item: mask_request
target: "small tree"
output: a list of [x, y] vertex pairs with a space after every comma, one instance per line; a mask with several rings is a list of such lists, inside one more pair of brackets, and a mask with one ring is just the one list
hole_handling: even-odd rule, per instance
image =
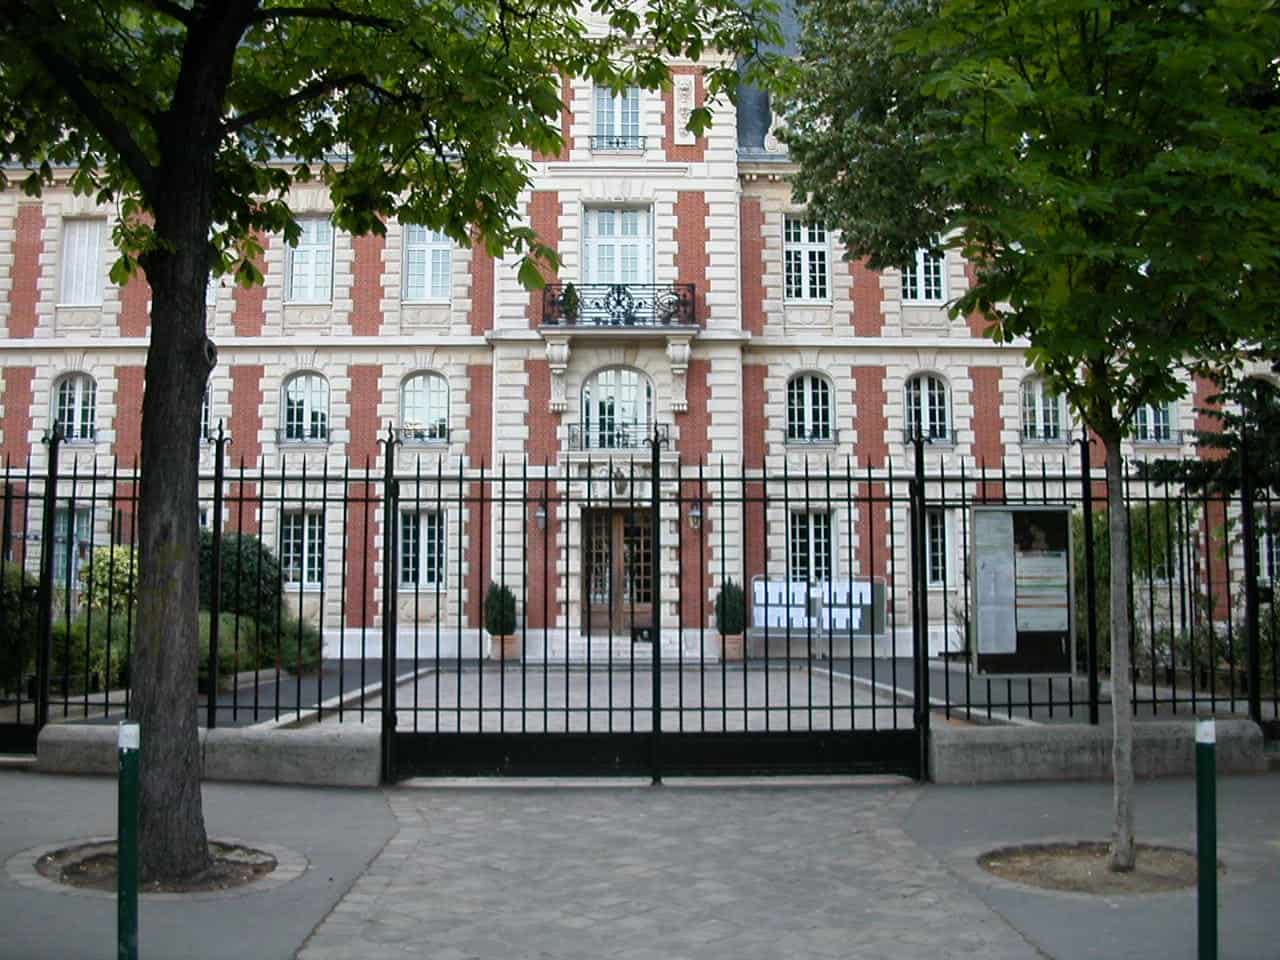
[[745, 596], [742, 588], [736, 581], [726, 580], [716, 598], [715, 610], [717, 629], [721, 635], [741, 635], [745, 627]]
[[[280, 586], [281, 576], [278, 560], [268, 547], [252, 534], [223, 532], [221, 547], [221, 613], [251, 618], [265, 628], [273, 627], [280, 618], [281, 606]], [[213, 535], [208, 531], [201, 531], [199, 608], [212, 609]]]
[[516, 628], [516, 601], [513, 592], [505, 584], [491, 583], [485, 596], [485, 629], [493, 636], [508, 636], [514, 633]]
[[125, 545], [95, 547], [91, 554], [89, 564], [79, 572], [85, 586], [85, 594], [91, 607], [96, 610], [124, 613], [134, 607], [138, 574], [136, 552], [133, 547]]

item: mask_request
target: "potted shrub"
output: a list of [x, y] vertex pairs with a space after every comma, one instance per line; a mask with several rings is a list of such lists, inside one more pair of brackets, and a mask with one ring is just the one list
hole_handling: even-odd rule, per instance
[[742, 587], [732, 580], [726, 580], [717, 597], [715, 605], [716, 626], [722, 641], [722, 659], [727, 660], [742, 660], [744, 656], [745, 598]]
[[520, 655], [519, 637], [516, 633], [516, 604], [514, 595], [510, 588], [503, 584], [491, 583], [488, 589], [485, 600], [485, 628], [491, 639], [490, 656], [494, 659], [518, 659]]
[[559, 309], [560, 316], [564, 324], [572, 325], [577, 322], [580, 310], [580, 298], [575, 285], [571, 282], [564, 287], [560, 298]]

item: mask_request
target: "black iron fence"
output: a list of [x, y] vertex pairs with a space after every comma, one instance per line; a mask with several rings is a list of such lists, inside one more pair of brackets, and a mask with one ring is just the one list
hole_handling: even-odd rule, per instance
[[[920, 446], [906, 471], [789, 454], [776, 471], [684, 462], [660, 441], [643, 457], [469, 466], [401, 446], [392, 432], [377, 463], [354, 466], [317, 451], [285, 452], [274, 465], [227, 465], [225, 439], [212, 444], [212, 469], [201, 481], [201, 716], [204, 724], [379, 722], [400, 755], [393, 769], [532, 771], [543, 760], [563, 771], [924, 769], [919, 749], [932, 715], [969, 722], [1102, 722], [1111, 708], [1105, 483], [1102, 471], [1063, 457], [987, 470]], [[110, 721], [127, 714], [136, 575], [137, 477], [132, 470], [56, 450], [42, 467], [6, 465], [3, 476], [0, 627], [0, 737], [9, 749], [31, 749], [43, 723]], [[1277, 558], [1268, 494], [1194, 492], [1131, 473], [1125, 481], [1133, 562], [1125, 599], [1133, 615], [1134, 710], [1140, 718], [1210, 712], [1248, 714], [1274, 735], [1280, 725], [1280, 609], [1271, 601]], [[974, 579], [983, 546], [974, 525], [983, 508], [1060, 505], [1071, 523], [1069, 587], [1074, 640], [1065, 669], [994, 672], [983, 657]]]

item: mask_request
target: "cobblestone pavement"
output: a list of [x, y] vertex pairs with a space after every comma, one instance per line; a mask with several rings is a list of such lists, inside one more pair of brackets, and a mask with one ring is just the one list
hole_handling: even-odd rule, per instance
[[303, 947], [299, 960], [430, 958], [434, 960], [712, 960], [847, 958], [1034, 960], [1042, 955], [906, 834], [903, 821], [922, 793], [918, 786], [848, 786], [513, 788], [398, 788], [387, 792], [399, 832]]

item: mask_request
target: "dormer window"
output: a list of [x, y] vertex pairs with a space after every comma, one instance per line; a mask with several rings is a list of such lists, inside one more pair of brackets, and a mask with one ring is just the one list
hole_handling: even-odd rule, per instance
[[594, 131], [590, 143], [592, 151], [615, 152], [642, 151], [645, 147], [644, 138], [641, 134], [640, 113], [641, 94], [639, 88], [629, 87], [616, 94], [607, 87], [596, 87], [594, 91]]

